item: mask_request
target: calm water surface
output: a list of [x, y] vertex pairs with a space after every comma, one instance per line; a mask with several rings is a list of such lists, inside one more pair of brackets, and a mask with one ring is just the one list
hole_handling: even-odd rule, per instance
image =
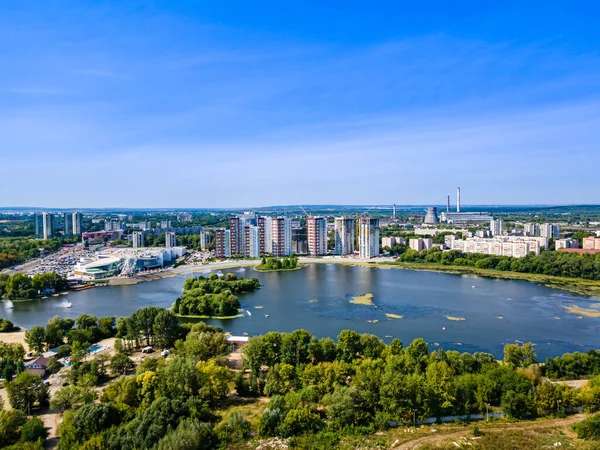
[[[320, 337], [336, 337], [342, 329], [353, 329], [359, 332], [376, 334], [388, 342], [397, 337], [406, 344], [418, 337], [423, 337], [433, 350], [437, 347], [462, 351], [486, 351], [500, 357], [504, 343], [519, 341], [535, 343], [538, 356], [542, 358], [575, 351], [583, 351], [600, 346], [600, 318], [578, 317], [566, 311], [565, 306], [574, 305], [590, 307], [600, 301], [576, 296], [523, 281], [493, 279], [428, 272], [325, 264], [314, 264], [300, 270], [286, 273], [258, 273], [249, 268], [227, 270], [243, 277], [257, 277], [263, 286], [258, 292], [240, 296], [245, 317], [227, 321], [207, 320], [236, 335], [257, 335], [272, 331], [290, 331], [303, 328]], [[169, 307], [180, 294], [186, 275], [131, 286], [107, 287], [71, 293], [65, 297], [13, 304], [13, 309], [0, 309], [0, 314], [19, 325], [27, 327], [44, 323], [55, 315], [74, 318], [84, 313], [100, 316], [127, 316], [140, 307], [151, 305]], [[372, 292], [375, 306], [350, 304], [352, 297]], [[71, 309], [62, 307], [66, 297], [72, 304]], [[388, 318], [385, 313], [401, 315], [402, 319]], [[446, 316], [467, 319], [459, 321], [449, 320]]]

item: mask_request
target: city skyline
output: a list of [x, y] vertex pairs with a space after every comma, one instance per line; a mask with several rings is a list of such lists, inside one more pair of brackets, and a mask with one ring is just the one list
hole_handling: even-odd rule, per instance
[[68, 208], [249, 208], [258, 205], [326, 204], [349, 205], [440, 205], [461, 185], [464, 205], [576, 205], [597, 203], [595, 179], [584, 170], [597, 153], [596, 143], [600, 138], [600, 57], [595, 46], [600, 34], [595, 24], [597, 4], [581, 9], [546, 3], [495, 5], [435, 3], [426, 7], [383, 2], [376, 10], [361, 3], [288, 5], [284, 10], [266, 1], [264, 10], [256, 5], [210, 5], [113, 2], [6, 4], [0, 22], [0, 39], [12, 44], [3, 48], [4, 69], [0, 89], [0, 155], [4, 174], [0, 178], [1, 206]]

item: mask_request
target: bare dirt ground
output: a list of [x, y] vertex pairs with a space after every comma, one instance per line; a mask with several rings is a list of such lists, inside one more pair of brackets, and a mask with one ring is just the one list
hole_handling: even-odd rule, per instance
[[[487, 432], [517, 431], [532, 428], [539, 429], [559, 427], [563, 427], [565, 434], [570, 434], [569, 426], [575, 423], [583, 420], [589, 416], [586, 414], [578, 414], [564, 418], [554, 419], [540, 421], [515, 423], [515, 424], [506, 423], [502, 424], [487, 426], [481, 429]], [[394, 447], [395, 450], [415, 450], [425, 445], [429, 445], [443, 442], [451, 439], [455, 440], [464, 437], [472, 435], [472, 430], [465, 429], [458, 432], [421, 437]]]
[[23, 329], [19, 331], [7, 332], [0, 333], [0, 341], [7, 343], [18, 343], [22, 344], [27, 353], [29, 349], [25, 341], [25, 330]]

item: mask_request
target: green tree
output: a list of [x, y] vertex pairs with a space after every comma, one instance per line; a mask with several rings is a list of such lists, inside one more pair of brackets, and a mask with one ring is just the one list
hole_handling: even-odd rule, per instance
[[573, 425], [573, 430], [577, 433], [577, 437], [580, 439], [593, 440], [600, 441], [600, 414], [598, 414]]
[[504, 362], [513, 367], [526, 367], [536, 362], [536, 353], [532, 344], [530, 343], [526, 343], [522, 345], [516, 344], [507, 344], [504, 348]]
[[181, 421], [176, 429], [167, 433], [157, 444], [156, 450], [211, 450], [218, 447], [218, 438], [210, 423], [204, 423], [197, 420], [188, 418]]
[[350, 330], [342, 330], [338, 336], [338, 345], [337, 343], [338, 358], [343, 361], [347, 362], [351, 362], [355, 359], [362, 353], [361, 336], [356, 331]]
[[225, 422], [218, 427], [216, 431], [221, 442], [226, 443], [240, 442], [248, 438], [250, 434], [251, 426], [249, 421], [241, 415], [241, 413], [237, 411], [231, 411], [228, 415]]
[[133, 361], [126, 355], [122, 353], [117, 353], [111, 358], [110, 363], [110, 369], [113, 374], [125, 374], [129, 369], [133, 367]]
[[43, 381], [41, 377], [27, 372], [22, 372], [16, 377], [14, 381], [7, 383], [7, 389], [8, 395], [11, 406], [15, 409], [19, 409], [29, 413], [36, 403], [42, 405], [46, 404], [48, 399], [48, 387]]
[[26, 331], [25, 336], [25, 340], [28, 345], [30, 349], [36, 353], [40, 353], [43, 351], [46, 334], [44, 328], [40, 326], [33, 326], [30, 330]]
[[38, 441], [43, 442], [47, 439], [49, 432], [44, 426], [43, 422], [39, 418], [35, 417], [26, 422], [22, 427], [20, 432], [21, 436], [20, 440], [24, 442], [36, 442]]
[[178, 319], [171, 311], [164, 309], [156, 314], [154, 321], [153, 328], [156, 344], [162, 348], [169, 348], [173, 346], [175, 342], [182, 334]]
[[50, 402], [50, 407], [62, 413], [63, 412], [70, 409], [76, 409], [81, 406], [92, 402], [97, 399], [98, 395], [95, 389], [89, 387], [71, 386], [66, 386], [55, 392]]
[[19, 437], [19, 429], [27, 422], [27, 418], [24, 412], [20, 410], [12, 409], [14, 410], [0, 410], [0, 447], [3, 448], [17, 441]]
[[22, 345], [17, 343], [7, 343], [0, 341], [0, 378], [4, 378], [6, 380], [11, 380], [15, 374], [21, 373], [24, 369], [23, 359], [25, 354], [25, 351]]
[[56, 357], [49, 357], [47, 363], [47, 369], [50, 373], [54, 374], [60, 371], [60, 369], [64, 366], [59, 362]]

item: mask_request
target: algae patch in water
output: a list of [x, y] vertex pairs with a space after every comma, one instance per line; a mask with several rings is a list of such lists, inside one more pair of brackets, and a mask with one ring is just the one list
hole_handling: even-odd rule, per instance
[[373, 297], [374, 297], [372, 293], [367, 293], [365, 294], [360, 296], [356, 296], [350, 300], [350, 303], [356, 304], [367, 305], [367, 306], [374, 305], [373, 301]]
[[565, 309], [570, 313], [588, 317], [596, 318], [600, 317], [600, 311], [595, 309], [583, 308], [576, 305], [572, 305], [574, 306], [564, 306]]
[[446, 317], [447, 319], [453, 321], [464, 321], [467, 319], [462, 317], [446, 316]]
[[402, 319], [404, 317], [403, 315], [399, 315], [390, 313], [386, 313], [386, 317], [391, 318], [398, 319]]

